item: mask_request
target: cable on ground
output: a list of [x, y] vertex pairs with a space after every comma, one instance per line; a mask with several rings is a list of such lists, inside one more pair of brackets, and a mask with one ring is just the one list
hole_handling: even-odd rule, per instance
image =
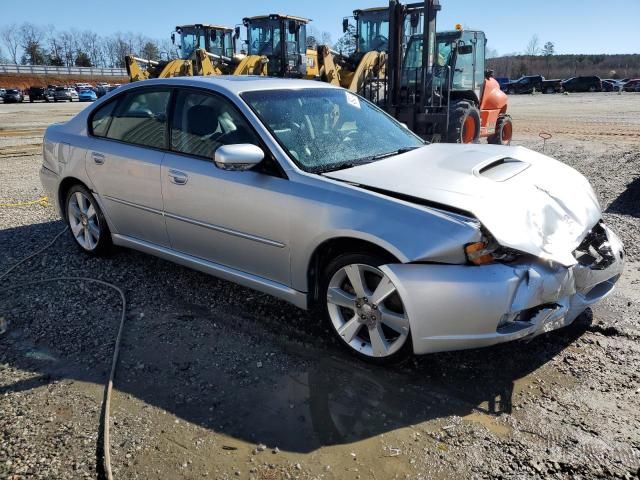
[[[10, 291], [36, 285], [53, 282], [64, 281], [81, 281], [100, 284], [116, 291], [120, 296], [122, 304], [122, 309], [120, 321], [112, 358], [110, 374], [105, 387], [103, 402], [103, 449], [104, 455], [103, 464], [105, 473], [107, 480], [113, 480], [110, 452], [110, 407], [113, 384], [118, 361], [122, 337], [126, 315], [126, 298], [122, 289], [111, 283], [101, 280], [84, 277], [62, 276], [23, 283], [0, 289], [0, 295]], [[43, 252], [54, 244], [58, 238], [68, 231], [68, 226], [65, 229], [56, 235], [52, 241], [32, 254], [24, 258], [15, 264], [0, 276], [0, 281], [19, 266]]]

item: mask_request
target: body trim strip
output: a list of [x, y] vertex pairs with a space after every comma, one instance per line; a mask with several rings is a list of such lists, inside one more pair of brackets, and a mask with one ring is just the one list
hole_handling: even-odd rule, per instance
[[144, 206], [106, 195], [102, 195], [105, 199], [151, 213], [198, 226], [229, 235], [260, 243], [278, 248], [284, 248], [286, 244], [258, 236], [230, 229], [220, 226], [203, 222], [197, 220], [163, 211], [149, 207]]

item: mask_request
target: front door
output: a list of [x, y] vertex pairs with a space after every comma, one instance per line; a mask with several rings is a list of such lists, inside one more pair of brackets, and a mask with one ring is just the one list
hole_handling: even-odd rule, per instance
[[286, 178], [263, 170], [229, 171], [218, 168], [213, 161], [215, 151], [220, 145], [247, 143], [260, 145], [259, 139], [240, 112], [226, 99], [217, 95], [182, 89], [178, 94], [172, 123], [171, 152], [165, 155], [161, 172], [166, 224], [172, 248], [181, 252], [284, 284], [290, 284], [289, 253], [289, 216], [287, 211], [290, 183]]

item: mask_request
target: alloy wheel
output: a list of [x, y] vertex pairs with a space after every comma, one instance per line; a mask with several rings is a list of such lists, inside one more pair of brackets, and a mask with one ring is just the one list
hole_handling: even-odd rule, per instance
[[408, 339], [410, 327], [405, 308], [394, 284], [380, 269], [364, 264], [350, 264], [341, 268], [332, 276], [327, 289], [327, 308], [332, 324], [344, 342], [356, 351], [368, 357], [383, 358], [392, 356], [402, 348]]
[[88, 251], [93, 251], [97, 247], [101, 234], [101, 230], [96, 209], [90, 199], [80, 191], [76, 191], [73, 195], [70, 196], [68, 201], [67, 210], [69, 225], [75, 239], [82, 248]]

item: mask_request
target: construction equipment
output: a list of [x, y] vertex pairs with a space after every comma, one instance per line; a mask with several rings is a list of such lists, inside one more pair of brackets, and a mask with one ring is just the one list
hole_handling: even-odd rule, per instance
[[178, 76], [234, 74], [238, 75], [255, 74], [260, 75], [266, 72], [266, 57], [240, 55], [236, 54], [236, 42], [240, 33], [240, 27], [233, 29], [228, 27], [205, 24], [194, 24], [177, 26], [171, 36], [173, 43], [176, 44], [176, 33], [179, 37], [179, 42], [177, 46], [180, 51], [180, 58], [167, 61], [154, 61], [129, 55], [124, 58], [130, 82], [152, 78], [166, 78]]
[[307, 43], [306, 26], [310, 20], [305, 18], [279, 14], [261, 15], [243, 18], [243, 24], [247, 29], [247, 55], [252, 56], [265, 57], [269, 60], [266, 67], [267, 75], [281, 77], [314, 79], [318, 77], [318, 71], [317, 54], [315, 50], [307, 49]]
[[[347, 56], [332, 50], [327, 46], [321, 46], [318, 50], [318, 56], [321, 80], [341, 86], [355, 92], [363, 93], [363, 89], [372, 87], [371, 82], [374, 78], [378, 81], [384, 80], [386, 71], [386, 61], [389, 44], [389, 35], [390, 13], [389, 7], [376, 7], [372, 8], [354, 10], [353, 17], [344, 17], [342, 27], [345, 34], [351, 31], [350, 18], [356, 20], [355, 33], [355, 50], [352, 54]], [[422, 19], [422, 12], [416, 8], [406, 19], [405, 31], [408, 37], [421, 31]]]
[[[389, 55], [383, 93], [375, 91], [377, 101], [389, 113], [425, 139], [436, 142], [468, 143], [475, 142], [481, 137], [486, 137], [490, 143], [509, 144], [512, 136], [512, 122], [507, 112], [507, 98], [490, 72], [485, 72], [485, 56], [486, 38], [484, 32], [463, 30], [459, 24], [454, 31], [436, 34], [436, 17], [441, 8], [439, 0], [428, 0], [418, 3], [404, 5], [396, 0], [391, 0], [389, 7], [390, 18], [389, 33]], [[423, 28], [421, 34], [407, 35], [407, 19], [422, 17]]]

